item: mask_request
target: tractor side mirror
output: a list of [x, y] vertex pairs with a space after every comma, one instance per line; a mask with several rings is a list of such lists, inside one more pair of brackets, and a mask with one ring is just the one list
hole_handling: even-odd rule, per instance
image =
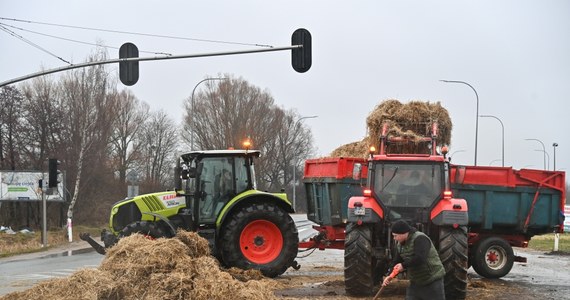
[[190, 167], [190, 168], [186, 170], [186, 179], [191, 178], [195, 178], [197, 173], [197, 172], [196, 168], [192, 167]]

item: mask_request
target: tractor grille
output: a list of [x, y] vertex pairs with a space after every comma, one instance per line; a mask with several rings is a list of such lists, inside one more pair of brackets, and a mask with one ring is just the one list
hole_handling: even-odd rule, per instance
[[141, 199], [149, 209], [151, 211], [158, 211], [164, 209], [163, 205], [162, 204], [158, 198], [154, 196], [142, 196]]

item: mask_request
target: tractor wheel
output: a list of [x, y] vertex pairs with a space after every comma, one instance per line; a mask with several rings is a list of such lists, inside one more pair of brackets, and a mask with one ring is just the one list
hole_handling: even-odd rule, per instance
[[467, 229], [463, 227], [457, 228], [443, 227], [440, 229], [439, 242], [439, 255], [446, 272], [444, 279], [446, 299], [465, 299], [466, 295], [467, 283], [468, 257]]
[[125, 227], [119, 234], [119, 239], [137, 233], [141, 234], [150, 239], [155, 239], [163, 237], [170, 237], [156, 222], [140, 221], [132, 223]]
[[270, 203], [253, 203], [240, 208], [228, 217], [223, 226], [220, 238], [222, 263], [228, 267], [237, 267], [243, 269], [259, 269], [265, 277], [275, 277], [284, 273], [288, 267], [295, 265], [295, 259], [297, 255], [299, 239], [296, 226], [290, 215], [276, 204]]
[[373, 256], [372, 237], [372, 231], [368, 225], [358, 226], [350, 222], [346, 228], [344, 260], [345, 268], [344, 266], [345, 288], [347, 294], [357, 296], [363, 296], [372, 295], [374, 286], [375, 275], [376, 260]]
[[499, 278], [508, 274], [512, 268], [514, 263], [514, 255], [512, 247], [504, 239], [496, 237], [490, 237], [481, 241], [475, 246], [475, 250], [473, 254], [473, 269], [480, 275], [487, 278]]

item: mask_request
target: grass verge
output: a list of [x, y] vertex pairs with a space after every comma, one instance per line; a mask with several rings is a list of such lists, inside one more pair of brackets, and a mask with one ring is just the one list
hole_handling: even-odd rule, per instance
[[[554, 248], [555, 235], [553, 234], [547, 234], [538, 236], [534, 236], [529, 243], [529, 248], [532, 249], [542, 251], [552, 252]], [[558, 252], [570, 253], [570, 234], [565, 233], [560, 235], [558, 248]]]
[[[67, 229], [58, 229], [56, 230], [49, 230], [47, 233], [47, 241], [48, 247], [43, 247], [42, 242], [42, 235], [41, 230], [28, 233], [24, 233], [8, 234], [4, 232], [0, 232], [0, 258], [21, 254], [39, 252], [64, 245], [69, 242], [67, 236]], [[79, 241], [79, 233], [83, 232], [87, 232], [94, 236], [100, 235], [101, 228], [81, 226], [73, 226], [73, 241]]]

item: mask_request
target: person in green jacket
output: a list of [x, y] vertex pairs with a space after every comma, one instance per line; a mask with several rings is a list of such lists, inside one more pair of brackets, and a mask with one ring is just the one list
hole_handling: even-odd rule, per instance
[[[445, 300], [444, 282], [445, 270], [437, 252], [431, 240], [428, 236], [412, 227], [406, 222], [402, 220], [398, 220], [392, 226], [392, 234], [394, 239], [397, 243], [397, 249], [394, 261], [395, 262], [394, 269], [403, 270], [407, 270], [408, 276], [410, 283], [406, 292], [406, 300], [418, 300], [422, 299], [431, 300]], [[386, 277], [383, 282], [383, 286], [389, 285], [391, 277]]]

